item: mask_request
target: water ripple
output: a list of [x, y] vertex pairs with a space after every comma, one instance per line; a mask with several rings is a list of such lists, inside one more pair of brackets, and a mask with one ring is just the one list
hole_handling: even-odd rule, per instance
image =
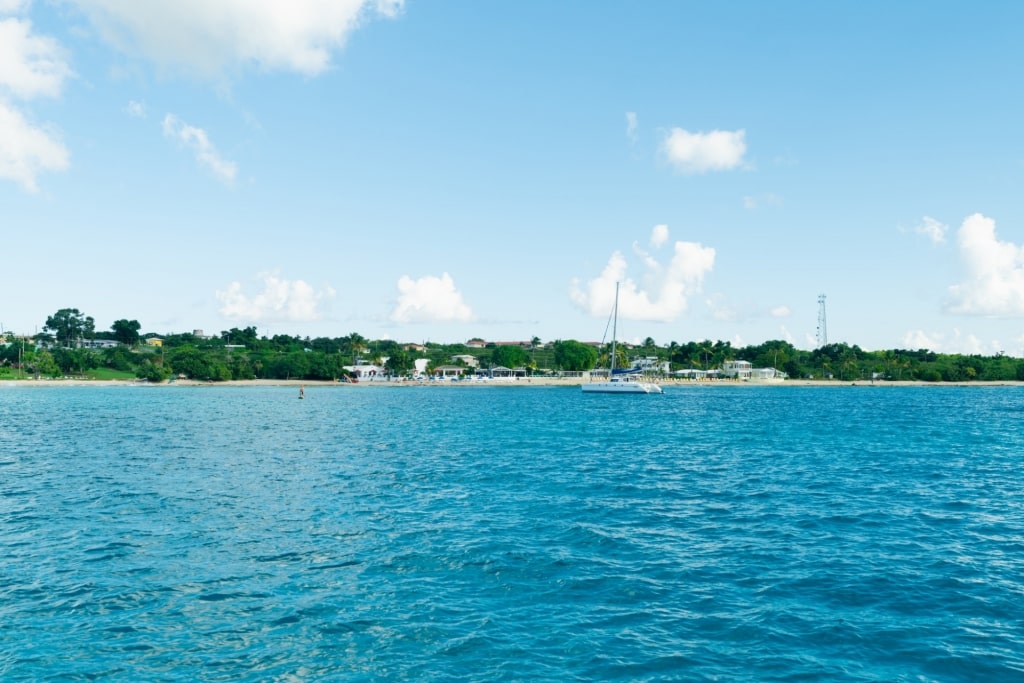
[[0, 549], [7, 560], [0, 575], [0, 678], [5, 680], [301, 681], [308, 680], [541, 681], [592, 680], [921, 681], [1024, 680], [1024, 501], [1019, 494], [1024, 396], [1014, 389], [934, 388], [887, 390], [772, 388], [671, 389], [660, 397], [597, 397], [559, 388], [310, 389], [301, 403], [286, 388], [16, 388], [0, 393]]

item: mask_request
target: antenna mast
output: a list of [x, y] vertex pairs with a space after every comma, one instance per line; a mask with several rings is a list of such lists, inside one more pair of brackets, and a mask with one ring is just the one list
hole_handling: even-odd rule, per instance
[[826, 308], [825, 304], [826, 296], [822, 293], [818, 298], [819, 310], [818, 314], [817, 337], [817, 342], [819, 347], [828, 345], [826, 318]]

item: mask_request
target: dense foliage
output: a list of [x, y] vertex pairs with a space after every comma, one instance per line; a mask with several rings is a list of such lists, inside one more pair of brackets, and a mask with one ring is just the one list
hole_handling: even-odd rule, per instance
[[[92, 319], [76, 309], [62, 309], [48, 319], [43, 333], [27, 343], [13, 341], [0, 345], [0, 376], [74, 376], [105, 371], [158, 381], [180, 376], [203, 381], [274, 379], [338, 380], [347, 376], [346, 368], [361, 362], [379, 365], [394, 377], [411, 374], [415, 358], [428, 358], [428, 369], [452, 364], [454, 356], [474, 356], [482, 368], [498, 367], [525, 368], [528, 373], [582, 372], [607, 363], [608, 350], [574, 340], [560, 340], [544, 345], [535, 336], [529, 344], [470, 347], [460, 344], [403, 345], [391, 340], [369, 340], [355, 332], [339, 338], [302, 338], [285, 335], [259, 336], [255, 327], [231, 328], [214, 337], [200, 338], [190, 334], [172, 334], [160, 338], [160, 345], [144, 344], [158, 335], [140, 335], [138, 321], [118, 319], [109, 332], [95, 332]], [[1024, 380], [1024, 360], [998, 354], [994, 356], [939, 354], [926, 350], [865, 351], [856, 345], [835, 343], [812, 350], [802, 350], [785, 341], [775, 340], [744, 347], [733, 347], [730, 342], [708, 340], [660, 345], [648, 337], [640, 347], [618, 349], [624, 356], [656, 358], [668, 362], [672, 371], [687, 369], [713, 370], [730, 360], [747, 360], [756, 368], [777, 368], [791, 377], [848, 381], [869, 379], [961, 382]], [[86, 348], [85, 340], [113, 340], [119, 344], [108, 348]]]

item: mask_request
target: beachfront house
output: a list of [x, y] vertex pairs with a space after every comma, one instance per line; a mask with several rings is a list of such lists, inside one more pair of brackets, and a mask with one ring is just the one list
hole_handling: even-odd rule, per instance
[[718, 374], [718, 370], [707, 370], [692, 368], [682, 368], [671, 373], [675, 378], [684, 379], [692, 381], [705, 381], [711, 379], [717, 378]]
[[461, 363], [470, 368], [475, 368], [479, 367], [479, 359], [473, 355], [467, 354], [458, 354], [450, 357], [450, 362], [455, 363]]
[[746, 380], [750, 380], [752, 373], [752, 365], [749, 361], [741, 360], [730, 360], [723, 363], [721, 371], [722, 376], [733, 379]]
[[433, 374], [439, 378], [446, 379], [460, 377], [463, 375], [465, 368], [453, 365], [443, 365], [433, 369]]
[[350, 376], [365, 381], [370, 381], [388, 376], [388, 372], [384, 366], [361, 361], [354, 365], [343, 366], [343, 370]]
[[521, 377], [525, 377], [527, 373], [525, 367], [510, 368], [501, 366], [497, 366], [490, 369], [490, 376], [495, 379], [508, 379]]
[[749, 361], [741, 360], [732, 360], [724, 362], [721, 372], [723, 377], [745, 381], [761, 381], [782, 380], [787, 377], [786, 373], [780, 371], [773, 368], [753, 368]]

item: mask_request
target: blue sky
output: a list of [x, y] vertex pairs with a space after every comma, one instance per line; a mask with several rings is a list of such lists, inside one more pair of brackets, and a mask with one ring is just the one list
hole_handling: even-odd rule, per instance
[[815, 346], [819, 294], [827, 295], [828, 339], [869, 349], [924, 348], [944, 352], [1024, 354], [1024, 139], [1022, 3], [578, 2], [180, 0], [172, 4], [129, 0], [0, 0], [0, 220], [6, 285], [0, 315], [4, 330], [32, 334], [59, 308], [79, 308], [105, 330], [119, 318], [138, 319], [144, 332], [218, 331], [254, 325], [260, 333], [428, 341], [602, 338], [616, 282], [621, 280], [620, 338], [665, 342], [713, 339], [744, 345], [782, 338], [806, 350]]

